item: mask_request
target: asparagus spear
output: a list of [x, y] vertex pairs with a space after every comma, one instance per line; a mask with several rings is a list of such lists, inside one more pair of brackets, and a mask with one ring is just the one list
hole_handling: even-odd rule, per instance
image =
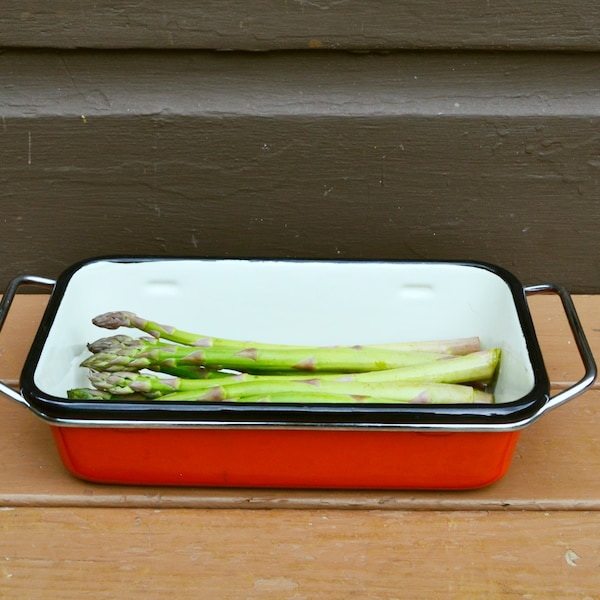
[[146, 346], [142, 344], [134, 352], [131, 346], [122, 351], [95, 353], [82, 362], [82, 366], [97, 370], [131, 370], [148, 368], [152, 365], [198, 365], [214, 369], [228, 369], [244, 371], [252, 373], [290, 371], [361, 372], [396, 368], [440, 359], [447, 355], [435, 353], [371, 349], [362, 347], [318, 347], [306, 349], [302, 348], [267, 348], [245, 347], [234, 349], [217, 347], [191, 348], [185, 346], [153, 344]]
[[120, 334], [115, 336], [104, 337], [87, 344], [87, 347], [90, 352], [95, 353], [110, 351], [116, 349], [138, 344], [140, 339], [150, 342], [156, 338], [134, 338], [130, 336]]
[[331, 402], [352, 404], [357, 403], [415, 404], [476, 403], [493, 403], [494, 399], [493, 394], [476, 389], [469, 386], [449, 384], [434, 384], [412, 385], [404, 384], [404, 389], [394, 394], [394, 397], [358, 394], [348, 394], [341, 391], [335, 392], [315, 390], [301, 393], [292, 391], [274, 392], [251, 395], [241, 395], [220, 399], [198, 396], [197, 392], [191, 391], [170, 393], [159, 397], [161, 401], [178, 401], [226, 402], [237, 403], [243, 402], [252, 403], [296, 403], [300, 404], [327, 403]]
[[[93, 319], [93, 323], [100, 327], [113, 330], [121, 327], [134, 328], [149, 334], [154, 338], [166, 340], [184, 345], [202, 348], [211, 348], [215, 347], [226, 348], [238, 351], [250, 347], [258, 350], [303, 349], [312, 349], [313, 346], [264, 343], [255, 341], [246, 341], [221, 338], [189, 332], [140, 317], [129, 311], [113, 311], [99, 315]], [[478, 337], [468, 337], [449, 340], [418, 341], [383, 344], [364, 344], [360, 346], [349, 346], [355, 347], [391, 350], [406, 352], [427, 352], [441, 354], [461, 355], [480, 350], [480, 341]]]
[[[121, 400], [125, 397], [122, 395], [114, 395], [109, 392], [92, 388], [75, 388], [67, 391], [67, 398], [72, 399], [95, 400]], [[148, 397], [142, 394], [131, 393], [126, 396], [126, 400], [148, 400]]]
[[70, 399], [102, 400], [110, 400], [115, 398], [115, 396], [109, 392], [97, 389], [79, 388], [75, 388], [67, 391], [67, 397]]
[[442, 353], [452, 355], [464, 355], [481, 350], [481, 342], [479, 337], [474, 336], [472, 337], [458, 338], [445, 340], [419, 341], [377, 344], [366, 344], [369, 348], [402, 350], [407, 351], [416, 351]]
[[[333, 393], [317, 393], [305, 394], [300, 397], [294, 392], [281, 392], [281, 393], [233, 398], [225, 401], [231, 402], [274, 403], [296, 403], [300, 404], [325, 403], [390, 404], [428, 404], [457, 403], [457, 398], [453, 397], [440, 395], [435, 399], [425, 391], [412, 399], [393, 399], [385, 397], [367, 396], [351, 396]], [[493, 403], [493, 395], [473, 388], [467, 388], [471, 389], [462, 398], [461, 403]], [[174, 393], [169, 396], [163, 398], [175, 400], [178, 394]]]
[[[300, 396], [294, 392], [284, 392], [229, 398], [224, 401], [238, 403], [242, 402], [249, 403], [339, 403], [400, 404], [415, 403], [426, 404], [431, 403], [456, 402], [456, 398], [449, 396], [432, 400], [428, 394], [422, 390], [418, 396], [408, 399], [404, 399], [370, 396], [349, 395], [336, 393], [318, 392], [305, 393]], [[98, 400], [108, 400], [112, 401], [123, 400], [148, 400], [147, 396], [135, 393], [125, 394], [114, 394], [93, 388], [76, 388], [68, 391], [68, 398], [75, 399]], [[465, 403], [493, 403], [493, 395], [470, 387], [471, 392], [465, 393], [461, 400]], [[196, 391], [186, 392], [175, 392], [159, 397], [163, 401], [199, 401], [198, 395]]]
[[421, 381], [447, 383], [459, 383], [481, 381], [485, 382], [491, 380], [496, 372], [501, 358], [501, 349], [493, 348], [458, 356], [451, 356], [437, 360], [419, 364], [382, 371], [375, 371], [346, 375], [345, 379], [351, 378], [355, 381], [366, 382], [372, 382], [388, 380], [395, 381]]

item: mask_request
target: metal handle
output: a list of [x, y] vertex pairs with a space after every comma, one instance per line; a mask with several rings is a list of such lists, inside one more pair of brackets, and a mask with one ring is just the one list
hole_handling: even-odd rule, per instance
[[571, 297], [563, 286], [556, 284], [541, 284], [523, 287], [526, 294], [547, 293], [557, 294], [560, 298], [570, 327], [585, 369], [585, 374], [577, 383], [553, 396], [549, 400], [539, 412], [536, 417], [565, 403], [585, 391], [595, 381], [597, 374], [597, 367], [592, 352], [588, 343]]
[[[1, 331], [15, 296], [19, 288], [23, 285], [37, 285], [45, 287], [54, 287], [56, 282], [54, 280], [31, 275], [22, 275], [11, 280], [0, 302], [0, 331]], [[21, 394], [0, 380], [0, 392], [12, 399], [27, 406], [28, 404]]]

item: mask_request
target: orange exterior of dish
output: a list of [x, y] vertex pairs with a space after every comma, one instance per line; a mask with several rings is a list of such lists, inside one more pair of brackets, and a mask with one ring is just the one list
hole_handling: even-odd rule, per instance
[[509, 468], [520, 432], [411, 432], [301, 429], [293, 430], [269, 429], [171, 429], [165, 428], [119, 429], [51, 426], [61, 459], [68, 470], [79, 478], [100, 483], [221, 487], [244, 487], [382, 489], [468, 489], [486, 486], [503, 477]]

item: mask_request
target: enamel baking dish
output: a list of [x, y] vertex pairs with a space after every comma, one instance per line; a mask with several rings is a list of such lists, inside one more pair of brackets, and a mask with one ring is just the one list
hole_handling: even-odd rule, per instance
[[[489, 485], [507, 472], [521, 431], [545, 413], [583, 392], [596, 378], [596, 366], [569, 294], [559, 285], [522, 286], [512, 274], [499, 267], [479, 262], [222, 260], [188, 258], [110, 257], [91, 259], [70, 267], [56, 281], [27, 275], [12, 280], [0, 304], [0, 326], [4, 321], [15, 294], [23, 284], [51, 287], [50, 299], [22, 372], [19, 391], [0, 382], [0, 391], [27, 407], [50, 425], [63, 465], [76, 476], [94, 482], [158, 485], [393, 489], [465, 489]], [[280, 343], [320, 345], [379, 343], [478, 336], [484, 347], [501, 347], [502, 360], [494, 390], [495, 404], [319, 404], [305, 404], [301, 396], [291, 404], [243, 404], [216, 402], [107, 401], [73, 400], [66, 398], [68, 388], [87, 386], [87, 372], [79, 366], [86, 354], [86, 344], [107, 334], [91, 323], [96, 314], [125, 309], [159, 322], [208, 335]], [[584, 378], [553, 396], [527, 303], [527, 295], [537, 293], [559, 294], [585, 368]]]

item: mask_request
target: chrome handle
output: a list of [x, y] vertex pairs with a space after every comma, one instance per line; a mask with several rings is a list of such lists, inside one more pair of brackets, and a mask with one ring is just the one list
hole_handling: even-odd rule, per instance
[[586, 372], [583, 377], [573, 385], [551, 397], [539, 412], [536, 417], [565, 403], [585, 391], [595, 381], [597, 374], [597, 367], [590, 347], [588, 343], [571, 296], [563, 286], [556, 284], [541, 284], [523, 287], [526, 294], [550, 293], [557, 294], [561, 301]]
[[[1, 331], [15, 296], [20, 287], [26, 285], [34, 285], [46, 287], [54, 287], [56, 282], [54, 280], [31, 275], [21, 275], [10, 281], [0, 302], [0, 331]], [[22, 404], [29, 406], [27, 402], [20, 393], [0, 380], [0, 392], [12, 399]]]

